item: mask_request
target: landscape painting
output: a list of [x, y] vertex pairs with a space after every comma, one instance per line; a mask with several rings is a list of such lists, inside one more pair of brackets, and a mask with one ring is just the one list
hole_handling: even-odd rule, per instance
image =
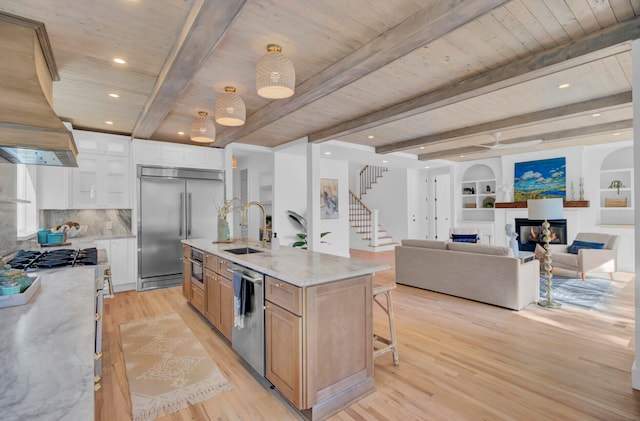
[[320, 192], [321, 196], [320, 200], [321, 204], [321, 215], [320, 219], [338, 219], [338, 179], [327, 179], [321, 178], [320, 183]]
[[514, 180], [514, 202], [524, 202], [530, 199], [553, 198], [566, 198], [566, 157], [532, 161], [515, 163]]

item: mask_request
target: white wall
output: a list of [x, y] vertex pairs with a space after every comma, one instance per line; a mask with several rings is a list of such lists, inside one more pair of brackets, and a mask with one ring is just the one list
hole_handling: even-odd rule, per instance
[[377, 182], [366, 194], [362, 196], [362, 201], [371, 209], [379, 209], [379, 222], [383, 230], [387, 231], [396, 241], [404, 238], [408, 238], [408, 221], [410, 216], [407, 183], [407, 169], [389, 168], [389, 172], [384, 172], [382, 177], [378, 178]]
[[338, 207], [339, 211], [337, 219], [320, 219], [320, 232], [331, 232], [324, 238], [329, 244], [320, 244], [316, 251], [349, 257], [349, 233], [350, 229], [349, 222], [349, 197], [348, 193], [349, 185], [349, 166], [347, 162], [327, 159], [320, 159], [320, 178], [338, 179]]
[[293, 210], [306, 218], [307, 198], [307, 166], [305, 150], [300, 151], [297, 144], [289, 147], [284, 147], [274, 150], [273, 161], [274, 165], [273, 178], [273, 231], [278, 234], [281, 246], [291, 246], [297, 239], [296, 234], [300, 231], [289, 219], [286, 210]]
[[[634, 162], [640, 162], [640, 40], [635, 39], [632, 43], [632, 90], [634, 138]], [[635, 348], [635, 357], [632, 369], [632, 374], [631, 379], [633, 388], [640, 390], [640, 324], [637, 319], [640, 312], [640, 282], [635, 282]], [[635, 217], [636, 223], [640, 222], [640, 171], [636, 170], [634, 165], [634, 192], [635, 197], [634, 201]], [[634, 269], [637, 274], [640, 270], [640, 237], [636, 236], [634, 241], [635, 247], [635, 265]]]

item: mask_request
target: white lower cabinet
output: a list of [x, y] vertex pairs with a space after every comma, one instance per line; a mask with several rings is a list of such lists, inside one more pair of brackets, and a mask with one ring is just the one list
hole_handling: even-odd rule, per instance
[[132, 290], [136, 290], [136, 277], [134, 264], [136, 256], [136, 238], [122, 238], [120, 239], [108, 239], [96, 240], [95, 244], [97, 248], [105, 249], [108, 255], [114, 292]]

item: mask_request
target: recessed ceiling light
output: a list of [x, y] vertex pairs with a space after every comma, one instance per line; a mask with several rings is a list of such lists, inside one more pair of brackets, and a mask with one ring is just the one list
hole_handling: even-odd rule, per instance
[[462, 158], [465, 156], [463, 155], [458, 156], [461, 158]]
[[622, 133], [619, 132], [617, 132], [612, 134], [615, 136], [618, 136]]
[[179, 135], [181, 136], [185, 134], [184, 133], [183, 131], [179, 131], [178, 134]]
[[423, 167], [426, 169], [427, 169], [431, 168], [428, 166]]
[[124, 59], [120, 58], [114, 58], [113, 61], [119, 64], [126, 64], [126, 61]]
[[109, 125], [113, 125], [114, 124], [113, 121], [105, 121], [105, 123]]
[[372, 135], [366, 136], [370, 139], [373, 139], [375, 137]]
[[426, 148], [423, 146], [422, 146], [418, 149], [423, 150]]
[[388, 160], [383, 160], [382, 163], [388, 163]]
[[109, 96], [113, 98], [119, 98], [119, 94], [113, 93], [109, 93]]
[[590, 116], [594, 117], [598, 117], [602, 114], [598, 113], [595, 113]]
[[331, 155], [331, 152], [329, 151], [324, 152], [325, 155]]
[[568, 88], [571, 85], [568, 83], [562, 83], [557, 85], [557, 88], [562, 89]]

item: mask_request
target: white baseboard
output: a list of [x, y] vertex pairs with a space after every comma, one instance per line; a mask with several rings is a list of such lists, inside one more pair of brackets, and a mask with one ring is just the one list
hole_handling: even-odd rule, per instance
[[632, 387], [637, 390], [640, 390], [640, 368], [637, 364], [638, 360], [634, 360], [634, 362], [632, 366], [632, 373], [631, 371], [632, 377]]
[[136, 290], [136, 283], [128, 283], [124, 284], [114, 285], [113, 288], [115, 293], [120, 292], [134, 290]]

